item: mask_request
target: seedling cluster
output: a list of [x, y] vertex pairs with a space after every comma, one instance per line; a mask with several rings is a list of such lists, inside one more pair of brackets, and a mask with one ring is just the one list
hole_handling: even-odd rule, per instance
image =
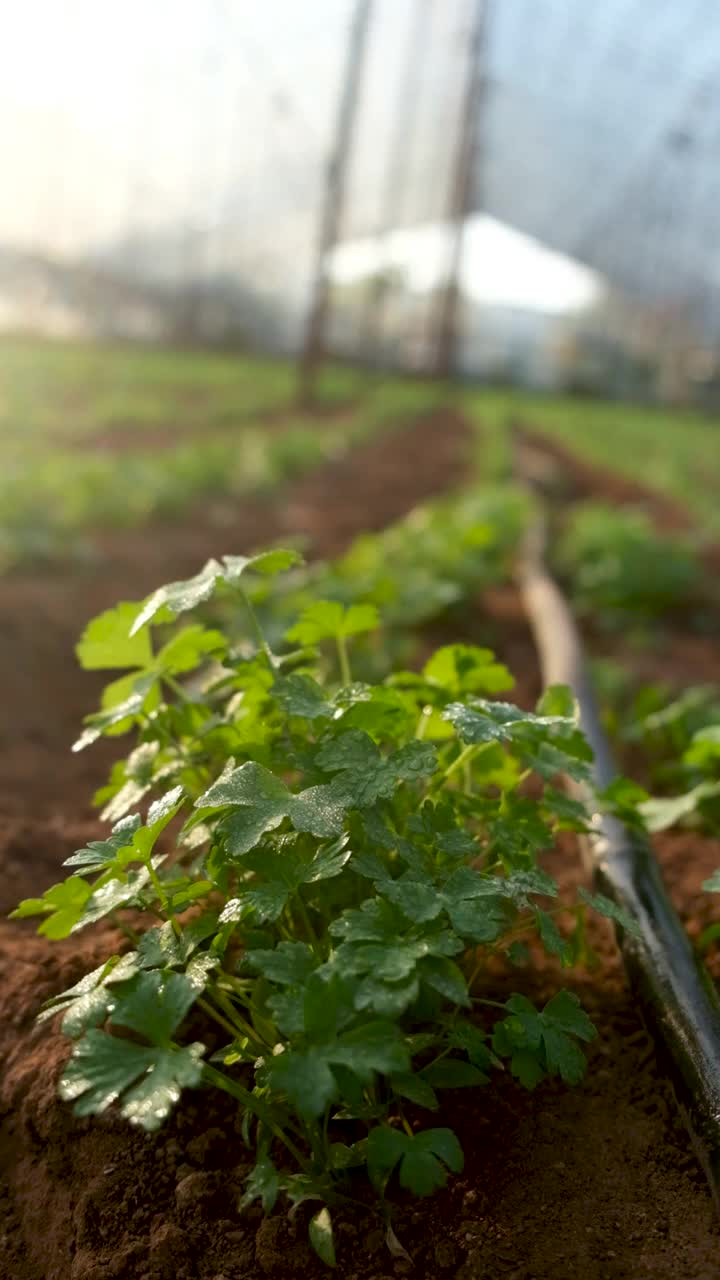
[[[59, 940], [108, 916], [121, 926], [131, 943], [44, 1007], [41, 1018], [62, 1014], [62, 1030], [75, 1042], [59, 1090], [80, 1116], [100, 1113], [116, 1102], [128, 1121], [150, 1131], [161, 1125], [186, 1088], [213, 1085], [235, 1098], [243, 1111], [243, 1138], [256, 1157], [243, 1202], [316, 1201], [309, 1237], [321, 1258], [334, 1262], [331, 1207], [351, 1197], [363, 1170], [386, 1208], [396, 1185], [423, 1196], [441, 1187], [464, 1164], [460, 1141], [450, 1129], [431, 1125], [443, 1090], [487, 1085], [504, 1068], [530, 1089], [550, 1075], [575, 1085], [585, 1071], [582, 1045], [596, 1034], [574, 994], [562, 990], [540, 1010], [522, 993], [497, 1001], [487, 972], [490, 956], [522, 962], [532, 936], [567, 966], [583, 958], [586, 902], [610, 914], [615, 909], [601, 899], [558, 904], [556, 884], [537, 861], [561, 828], [584, 830], [586, 814], [554, 784], [559, 773], [586, 780], [590, 757], [568, 690], [550, 689], [533, 714], [496, 697], [512, 687], [511, 675], [489, 650], [458, 644], [439, 648], [418, 672], [396, 668], [371, 683], [353, 674], [353, 647], [379, 632], [376, 606], [315, 597], [290, 622], [282, 575], [299, 565], [295, 551], [274, 550], [210, 562], [193, 578], [161, 587], [146, 601], [121, 604], [90, 622], [77, 648], [85, 668], [123, 671], [105, 690], [100, 711], [88, 717], [77, 750], [104, 736], [133, 732], [136, 742], [97, 797], [112, 831], [69, 857], [67, 879], [18, 907], [17, 917], [41, 915], [40, 934]], [[215, 1027], [221, 1046], [210, 1051], [186, 1029], [193, 1009]], [[285, 638], [271, 644], [254, 606], [270, 619], [276, 598]], [[185, 618], [211, 609], [222, 626]]]

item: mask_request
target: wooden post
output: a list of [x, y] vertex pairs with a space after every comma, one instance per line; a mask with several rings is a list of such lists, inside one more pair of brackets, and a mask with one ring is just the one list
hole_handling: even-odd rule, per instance
[[325, 338], [330, 305], [330, 291], [328, 275], [328, 259], [339, 238], [344, 203], [346, 175], [352, 147], [362, 73], [369, 32], [372, 0], [357, 0], [349, 39], [346, 65], [342, 83], [334, 144], [327, 170], [325, 195], [320, 225], [316, 263], [304, 341], [299, 363], [298, 394], [301, 404], [310, 405], [315, 399], [317, 374], [325, 354]]
[[[428, 20], [433, 0], [415, 0], [408, 34], [407, 47], [396, 104], [394, 128], [388, 153], [380, 215], [375, 234], [376, 245], [380, 246], [385, 238], [397, 225], [405, 191], [415, 115], [420, 97], [420, 80], [427, 39]], [[383, 270], [376, 280], [372, 282], [363, 312], [361, 326], [361, 338], [364, 351], [374, 364], [379, 363], [384, 366], [388, 363], [381, 349], [388, 299], [393, 286]]]
[[484, 86], [484, 58], [489, 0], [475, 0], [475, 13], [468, 43], [468, 68], [464, 100], [459, 127], [457, 154], [452, 176], [449, 203], [449, 215], [451, 242], [447, 277], [443, 287], [437, 316], [434, 372], [438, 377], [447, 378], [454, 373], [457, 349], [460, 291], [460, 278], [467, 218], [472, 209], [477, 161], [477, 142], [482, 93]]

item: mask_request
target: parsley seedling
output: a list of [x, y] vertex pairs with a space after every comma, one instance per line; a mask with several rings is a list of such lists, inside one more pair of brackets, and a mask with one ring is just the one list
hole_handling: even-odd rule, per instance
[[[423, 1113], [438, 1110], [442, 1089], [486, 1086], [504, 1061], [526, 1087], [554, 1074], [574, 1084], [585, 1067], [580, 1044], [595, 1032], [573, 995], [562, 991], [540, 1011], [522, 994], [497, 1003], [476, 994], [490, 956], [520, 957], [523, 939], [533, 933], [566, 964], [582, 951], [584, 904], [558, 905], [556, 884], [537, 864], [559, 827], [584, 828], [584, 813], [550, 785], [555, 772], [586, 776], [588, 749], [575, 724], [572, 702], [561, 690], [546, 696], [536, 715], [484, 697], [508, 689], [512, 679], [489, 651], [460, 644], [438, 650], [419, 674], [392, 671], [375, 684], [352, 682], [353, 643], [380, 625], [375, 607], [318, 599], [285, 625], [286, 641], [271, 645], [250, 602], [262, 593], [265, 613], [272, 608], [271, 578], [295, 564], [295, 554], [276, 550], [250, 559], [229, 556], [135, 604], [124, 603], [89, 623], [77, 650], [86, 667], [120, 669], [76, 746], [81, 750], [98, 736], [133, 732], [136, 742], [99, 796], [113, 830], [68, 858], [68, 878], [16, 909], [17, 917], [41, 915], [40, 933], [63, 938], [106, 916], [126, 920], [134, 949], [112, 957], [46, 1006], [41, 1018], [57, 1013], [74, 1046], [59, 1087], [79, 1115], [99, 1114], [115, 1102], [131, 1124], [156, 1130], [188, 1086], [224, 1089], [244, 1110], [243, 1132], [256, 1157], [242, 1204], [258, 1199], [269, 1213], [280, 1197], [321, 1203], [310, 1224], [310, 1241], [326, 1263], [334, 1264], [331, 1207], [343, 1200], [364, 1168], [384, 1205], [395, 1184], [427, 1196], [463, 1167], [461, 1143], [447, 1127], [423, 1127]], [[213, 1055], [185, 1033], [192, 1006], [216, 1023], [224, 1042]], [[231, 611], [232, 629], [177, 620], [206, 606]], [[565, 912], [575, 917], [575, 931], [561, 934], [556, 919]], [[519, 790], [531, 770], [538, 776], [533, 800]]]

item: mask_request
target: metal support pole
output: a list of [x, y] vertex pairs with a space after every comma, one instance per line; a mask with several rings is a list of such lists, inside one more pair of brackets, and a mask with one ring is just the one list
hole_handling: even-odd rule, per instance
[[346, 65], [342, 83], [335, 139], [327, 171], [325, 195], [320, 227], [315, 271], [304, 342], [299, 364], [298, 394], [301, 403], [309, 404], [315, 399], [317, 373], [325, 353], [325, 338], [330, 305], [330, 292], [327, 260], [338, 242], [343, 211], [347, 170], [352, 147], [362, 73], [367, 45], [372, 5], [372, 0], [357, 0], [349, 39]]

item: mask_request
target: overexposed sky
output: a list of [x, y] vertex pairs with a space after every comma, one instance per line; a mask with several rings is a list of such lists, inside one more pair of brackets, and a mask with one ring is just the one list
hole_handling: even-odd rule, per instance
[[[0, 0], [3, 16], [0, 43], [0, 242], [43, 251], [73, 253], [100, 248], [134, 231], [190, 226], [218, 231], [217, 262], [246, 272], [273, 273], [282, 284], [287, 266], [304, 254], [310, 264], [325, 162], [333, 127], [347, 31], [355, 0], [21, 0]], [[375, 25], [352, 193], [360, 237], [338, 254], [335, 267], [349, 278], [387, 261], [405, 266], [411, 286], [432, 285], [445, 262], [445, 239], [437, 225], [384, 238], [381, 251], [361, 233], [377, 229], [377, 204], [365, 202], [368, 191], [382, 188], [393, 88], [398, 79], [413, 0], [375, 0], [383, 22]], [[595, 296], [598, 281], [590, 272], [488, 218], [472, 220], [466, 240], [465, 285], [478, 298], [557, 311], [583, 306]], [[437, 32], [433, 50], [446, 43], [445, 59], [430, 67], [422, 109], [434, 131], [436, 151], [421, 156], [415, 146], [406, 176], [411, 212], [416, 192], [428, 190], [428, 222], [443, 204], [450, 153], [443, 131], [451, 118], [462, 66], [456, 62], [470, 0], [428, 0]]]

